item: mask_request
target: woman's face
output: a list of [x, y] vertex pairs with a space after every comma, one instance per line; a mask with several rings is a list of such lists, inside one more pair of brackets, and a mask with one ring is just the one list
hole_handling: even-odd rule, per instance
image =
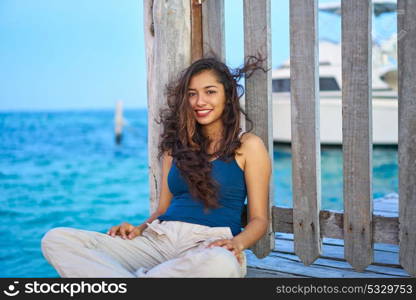
[[202, 125], [209, 125], [217, 122], [221, 122], [221, 116], [225, 107], [226, 98], [223, 84], [219, 82], [214, 72], [210, 70], [206, 70], [195, 75], [191, 78], [188, 89], [188, 98], [195, 117], [198, 123]]

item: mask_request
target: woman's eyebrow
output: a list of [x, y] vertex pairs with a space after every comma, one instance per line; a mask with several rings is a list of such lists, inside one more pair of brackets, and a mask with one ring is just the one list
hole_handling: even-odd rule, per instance
[[[212, 88], [218, 88], [218, 87], [214, 85], [209, 85], [211, 86], [205, 86], [204, 89], [210, 88], [214, 87]], [[188, 90], [197, 90], [193, 88], [192, 88], [188, 88]]]

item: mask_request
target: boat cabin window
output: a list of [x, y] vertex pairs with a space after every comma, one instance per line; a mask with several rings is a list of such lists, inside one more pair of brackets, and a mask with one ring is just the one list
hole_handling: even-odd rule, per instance
[[334, 77], [320, 77], [319, 81], [320, 87], [320, 91], [339, 91], [340, 89], [338, 84]]
[[[335, 78], [331, 77], [320, 77], [319, 79], [320, 91], [338, 91], [341, 89], [340, 88]], [[290, 92], [290, 78], [284, 78], [282, 79], [273, 79], [272, 82], [272, 88], [273, 92]]]
[[290, 79], [273, 79], [272, 82], [272, 91], [275, 92], [289, 92], [290, 90]]

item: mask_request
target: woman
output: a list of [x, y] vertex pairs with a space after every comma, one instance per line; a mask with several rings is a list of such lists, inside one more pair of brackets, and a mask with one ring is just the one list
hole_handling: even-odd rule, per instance
[[[240, 113], [246, 114], [240, 107], [239, 100], [244, 92], [242, 86], [236, 82], [244, 75], [249, 76], [260, 67], [261, 60], [251, 56], [243, 68], [232, 71], [224, 64], [214, 58], [206, 58], [198, 60], [180, 74], [180, 78], [168, 87], [168, 107], [160, 113], [163, 130], [159, 147], [159, 160], [162, 155], [162, 183], [158, 208], [143, 224], [136, 226], [126, 223], [111, 227], [107, 234], [71, 228], [58, 227], [48, 231], [42, 240], [42, 250], [45, 257], [62, 277], [244, 277], [246, 273], [245, 256], [243, 250], [253, 245], [266, 233], [268, 224], [268, 189], [271, 172], [271, 163], [267, 150], [259, 137], [249, 132], [243, 133], [240, 128]], [[241, 216], [247, 195], [249, 219], [245, 229], [241, 232]]]

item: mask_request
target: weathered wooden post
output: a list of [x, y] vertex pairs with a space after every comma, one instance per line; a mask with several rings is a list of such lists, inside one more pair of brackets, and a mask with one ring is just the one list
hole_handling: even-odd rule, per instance
[[[262, 57], [266, 59], [263, 63], [263, 68], [269, 70], [266, 72], [256, 72], [249, 78], [245, 80], [246, 95], [245, 96], [245, 109], [249, 117], [253, 122], [255, 134], [261, 137], [268, 150], [272, 162], [273, 160], [273, 143], [272, 130], [273, 126], [272, 111], [271, 84], [271, 36], [270, 13], [270, 0], [244, 0], [244, 49], [245, 57], [261, 54]], [[268, 230], [265, 236], [252, 247], [252, 250], [258, 258], [267, 256], [274, 247], [275, 238], [272, 226], [272, 222], [270, 222]], [[270, 221], [272, 218], [271, 213], [271, 209], [273, 205], [273, 173], [269, 185], [269, 209]]]
[[202, 2], [202, 16], [203, 14], [202, 22], [203, 46], [202, 44], [204, 54], [209, 53], [213, 53], [220, 59], [225, 62], [225, 37], [224, 14], [224, 0], [206, 0]]
[[345, 0], [341, 2], [342, 12], [342, 94], [343, 134], [343, 168], [344, 190], [344, 255], [347, 261], [358, 271], [362, 271], [372, 262], [373, 256], [372, 221], [372, 136], [371, 60], [372, 52], [371, 25], [372, 7], [371, 0], [358, 1], [354, 0]]
[[158, 120], [160, 108], [166, 105], [166, 98], [164, 94], [166, 84], [173, 78], [175, 78], [180, 71], [190, 65], [191, 61], [191, 35], [190, 12], [190, 0], [176, 0], [162, 1], [144, 0], [144, 24], [147, 64], [148, 117], [148, 144], [149, 166], [150, 200], [150, 209], [152, 213], [157, 207], [160, 191], [161, 173], [161, 163], [157, 158], [159, 141], [161, 130], [161, 124], [157, 124], [154, 120]]
[[398, 0], [398, 7], [397, 11], [398, 19], [398, 77], [399, 87], [398, 92], [399, 114], [399, 137], [398, 148], [399, 170], [399, 203], [400, 245], [400, 263], [407, 272], [413, 276], [416, 276], [416, 169], [416, 87], [415, 83], [416, 71], [416, 1], [412, 0]]
[[321, 255], [321, 244], [319, 215], [321, 198], [320, 165], [319, 108], [318, 43], [317, 0], [290, 0], [290, 65], [291, 79], [290, 83], [291, 95], [291, 130], [293, 206], [293, 226], [295, 246], [295, 252], [306, 266], [312, 263]]

